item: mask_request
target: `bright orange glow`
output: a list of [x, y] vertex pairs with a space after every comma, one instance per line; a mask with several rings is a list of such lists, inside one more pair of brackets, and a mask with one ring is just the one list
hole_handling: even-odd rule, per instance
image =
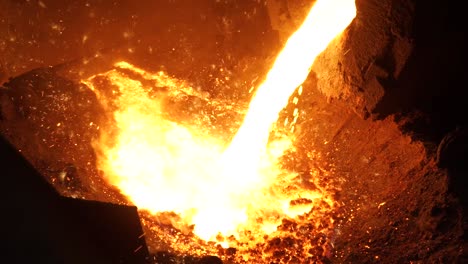
[[[104, 106], [113, 113], [115, 124], [112, 131], [106, 131], [94, 146], [98, 154], [99, 168], [104, 171], [107, 181], [116, 186], [140, 209], [147, 210], [156, 215], [161, 212], [175, 212], [181, 217], [174, 220], [173, 225], [181, 229], [193, 228], [193, 232], [202, 239], [223, 242], [218, 235], [240, 237], [244, 230], [262, 234], [274, 232], [283, 217], [293, 218], [310, 211], [316, 199], [325, 199], [329, 204], [333, 203], [318, 190], [313, 191], [298, 187], [285, 189], [298, 175], [282, 170], [278, 160], [286, 150], [292, 147], [292, 140], [285, 137], [268, 142], [272, 125], [277, 121], [279, 112], [287, 105], [289, 97], [306, 78], [317, 55], [323, 51], [331, 41], [349, 25], [356, 13], [354, 0], [317, 0], [302, 26], [292, 35], [279, 55], [263, 83], [258, 89], [251, 102], [243, 123], [231, 142], [224, 142], [212, 135], [203, 125], [203, 118], [184, 119], [167, 113], [168, 101], [183, 101], [186, 97], [195, 98], [198, 104], [214, 104], [186, 83], [161, 73], [150, 73], [124, 62], [117, 63], [114, 70], [93, 76], [82, 82], [96, 92]], [[99, 88], [103, 79], [112, 87], [112, 92], [104, 93]], [[291, 201], [300, 199], [311, 202], [292, 205]]]
[[243, 157], [243, 162], [257, 164], [259, 155], [264, 149], [268, 140], [271, 125], [277, 121], [279, 112], [287, 105], [290, 96], [298, 86], [304, 82], [316, 57], [324, 50], [332, 40], [346, 28], [356, 15], [356, 8], [353, 0], [319, 0], [314, 5], [302, 25], [288, 40], [285, 46], [278, 56], [266, 79], [260, 86], [251, 102], [243, 124], [227, 151], [227, 155]]

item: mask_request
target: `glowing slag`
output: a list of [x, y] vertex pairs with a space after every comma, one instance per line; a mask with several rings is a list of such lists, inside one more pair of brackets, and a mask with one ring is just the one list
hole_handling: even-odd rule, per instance
[[[151, 73], [125, 62], [116, 63], [113, 70], [91, 76], [81, 81], [95, 92], [105, 109], [112, 113], [113, 129], [102, 129], [101, 137], [94, 145], [98, 159], [98, 167], [104, 172], [106, 180], [111, 184], [117, 186], [126, 197], [141, 210], [146, 210], [156, 215], [162, 212], [175, 212], [180, 218], [172, 224], [179, 228], [193, 228], [193, 233], [205, 240], [222, 242], [222, 237], [240, 237], [244, 231], [267, 234], [275, 231], [282, 218], [293, 218], [311, 210], [313, 203], [296, 207], [289, 202], [295, 199], [321, 199], [324, 193], [297, 188], [292, 192], [282, 190], [281, 181], [285, 182], [295, 177], [295, 173], [284, 171], [277, 160], [292, 146], [292, 140], [284, 137], [268, 142], [273, 124], [277, 121], [279, 112], [287, 105], [289, 97], [306, 78], [315, 59], [337, 35], [341, 33], [355, 17], [356, 12], [354, 0], [318, 0], [300, 27], [288, 40], [263, 82], [257, 89], [248, 109], [243, 122], [231, 142], [226, 142], [210, 134], [204, 126], [202, 118], [188, 122], [167, 114], [166, 98], [190, 95], [207, 103], [213, 103], [185, 82], [173, 78], [162, 72]], [[111, 92], [103, 93], [99, 83], [104, 79], [110, 86]], [[154, 92], [159, 87], [165, 87], [164, 96]]]

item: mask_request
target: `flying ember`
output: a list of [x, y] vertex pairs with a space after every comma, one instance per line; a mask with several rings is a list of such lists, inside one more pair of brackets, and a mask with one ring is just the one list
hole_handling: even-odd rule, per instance
[[[224, 128], [213, 128], [206, 116], [206, 108], [221, 112], [236, 111], [234, 104], [210, 98], [185, 82], [169, 76], [163, 72], [150, 73], [125, 62], [118, 62], [112, 70], [92, 76], [82, 82], [96, 93], [104, 108], [111, 114], [109, 129], [102, 129], [101, 137], [94, 145], [98, 158], [98, 166], [104, 173], [105, 179], [111, 184], [117, 186], [124, 195], [141, 210], [146, 210], [158, 217], [160, 213], [171, 212], [176, 214], [171, 223], [174, 227], [193, 233], [204, 240], [228, 243], [224, 239], [231, 236], [240, 239], [246, 231], [256, 234], [268, 234], [274, 232], [283, 218], [294, 218], [311, 210], [316, 199], [326, 200], [333, 208], [333, 201], [319, 189], [312, 190], [304, 187], [284, 188], [293, 182], [297, 175], [282, 168], [279, 160], [286, 150], [293, 148], [293, 140], [285, 135], [278, 135], [269, 141], [270, 134], [280, 112], [287, 104], [290, 96], [307, 77], [315, 58], [326, 48], [328, 44], [348, 26], [356, 14], [354, 0], [317, 0], [300, 28], [288, 40], [262, 84], [258, 88], [249, 106], [242, 124], [230, 142], [220, 135]], [[103, 85], [111, 88], [104, 91]], [[225, 124], [230, 128], [236, 124]]]

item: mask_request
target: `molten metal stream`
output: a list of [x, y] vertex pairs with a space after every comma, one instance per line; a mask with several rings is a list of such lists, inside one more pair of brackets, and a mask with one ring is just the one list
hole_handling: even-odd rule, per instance
[[[151, 74], [124, 62], [116, 64], [116, 69], [93, 76], [83, 82], [96, 92], [103, 105], [114, 112], [115, 132], [113, 136], [103, 133], [101, 138], [95, 145], [100, 168], [104, 171], [107, 181], [116, 186], [140, 209], [156, 214], [163, 212], [176, 212], [181, 218], [174, 218], [172, 224], [182, 230], [193, 227], [193, 232], [202, 239], [223, 242], [219, 235], [240, 237], [247, 230], [258, 234], [274, 232], [282, 217], [295, 217], [311, 210], [313, 203], [306, 206], [293, 207], [289, 201], [296, 199], [307, 199], [311, 201], [322, 197], [322, 193], [298, 189], [294, 193], [282, 191], [280, 181], [286, 182], [297, 175], [282, 170], [278, 164], [278, 159], [291, 145], [291, 139], [284, 139], [267, 142], [272, 126], [277, 120], [279, 112], [287, 105], [289, 97], [306, 78], [315, 59], [337, 35], [341, 33], [355, 17], [356, 12], [354, 0], [318, 0], [299, 29], [292, 35], [277, 58], [265, 80], [258, 88], [252, 100], [242, 125], [229, 145], [209, 135], [203, 127], [203, 120], [192, 120], [191, 125], [176, 122], [174, 116], [168, 117], [165, 110], [166, 104], [164, 98], [188, 95], [204, 100], [203, 96], [183, 82], [167, 76], [163, 72]], [[98, 78], [105, 78], [115, 87], [111, 95], [105, 95], [96, 88]], [[168, 94], [161, 97], [155, 96], [142, 84], [151, 81], [155, 86], [168, 88]], [[147, 81], [143, 82], [129, 78], [128, 70]]]

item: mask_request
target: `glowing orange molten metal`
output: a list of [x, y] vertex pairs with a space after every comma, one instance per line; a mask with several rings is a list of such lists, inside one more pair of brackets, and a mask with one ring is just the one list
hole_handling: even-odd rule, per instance
[[[320, 192], [298, 188], [287, 190], [281, 189], [297, 175], [283, 171], [278, 164], [278, 158], [291, 146], [291, 140], [285, 138], [267, 142], [272, 126], [277, 120], [279, 112], [287, 105], [289, 97], [306, 78], [317, 55], [323, 51], [331, 41], [349, 25], [356, 13], [354, 0], [318, 0], [300, 28], [292, 35], [279, 55], [263, 83], [258, 89], [251, 102], [243, 123], [230, 144], [210, 135], [207, 129], [203, 129], [203, 120], [182, 120], [166, 112], [168, 98], [175, 100], [188, 97], [195, 98], [195, 103], [216, 103], [207, 100], [202, 94], [183, 82], [161, 73], [151, 74], [124, 62], [117, 63], [115, 69], [82, 81], [95, 91], [105, 106], [114, 113], [115, 127], [113, 133], [103, 133], [100, 141], [96, 143], [100, 168], [105, 172], [106, 179], [121, 190], [138, 208], [147, 210], [154, 214], [162, 212], [175, 212], [180, 216], [171, 224], [182, 229], [193, 228], [193, 233], [206, 240], [220, 240], [220, 235], [240, 237], [245, 230], [260, 234], [274, 232], [283, 217], [295, 217], [311, 210], [314, 202], [294, 204], [290, 201], [300, 199], [311, 201], [323, 197]], [[113, 88], [112, 93], [102, 94], [96, 87], [100, 79], [105, 79]], [[148, 85], [161, 88], [151, 91]]]

